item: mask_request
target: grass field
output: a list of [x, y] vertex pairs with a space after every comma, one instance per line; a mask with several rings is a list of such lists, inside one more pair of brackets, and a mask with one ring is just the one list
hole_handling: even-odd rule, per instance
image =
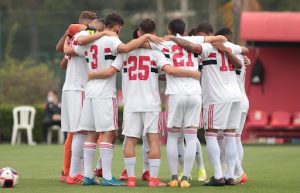
[[[158, 193], [172, 191], [173, 193], [180, 192], [203, 192], [207, 193], [214, 192], [228, 192], [233, 193], [237, 192], [241, 193], [256, 192], [271, 193], [276, 192], [293, 193], [300, 192], [300, 146], [245, 146], [245, 153], [244, 167], [249, 177], [249, 182], [243, 185], [239, 185], [232, 187], [206, 187], [196, 181], [191, 181], [192, 185], [189, 189], [171, 188], [167, 187], [159, 188], [148, 188], [145, 182], [138, 181], [138, 187], [134, 188], [120, 187], [105, 187], [97, 186], [87, 187], [63, 184], [58, 179], [62, 164], [62, 159], [63, 147], [58, 145], [53, 145], [49, 146], [45, 145], [29, 146], [24, 145], [20, 146], [0, 145], [0, 167], [10, 166], [14, 168], [19, 172], [20, 178], [20, 182], [15, 189], [0, 189], [0, 192], [33, 193], [65, 193], [70, 192], [74, 193], [85, 192], [91, 193], [95, 192], [116, 193], [131, 193], [135, 192], [142, 193], [149, 193], [153, 192]], [[118, 177], [123, 167], [121, 146], [119, 144], [115, 149], [113, 164], [113, 174]], [[167, 181], [169, 176], [165, 152], [165, 148], [163, 148], [162, 163], [160, 173], [161, 180]], [[209, 176], [213, 173], [207, 159], [206, 148], [202, 147], [205, 158], [206, 166]], [[136, 173], [139, 177], [142, 165], [142, 157], [138, 156], [137, 161], [138, 165], [136, 169]], [[138, 155], [141, 155], [141, 147], [137, 147]], [[196, 169], [194, 169], [192, 174], [196, 180]]]

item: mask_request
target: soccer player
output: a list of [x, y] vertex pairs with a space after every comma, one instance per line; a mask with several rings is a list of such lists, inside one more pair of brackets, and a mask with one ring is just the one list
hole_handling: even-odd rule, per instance
[[[84, 174], [83, 185], [95, 185], [99, 184], [98, 181], [94, 179], [93, 172], [93, 163], [96, 147], [96, 142], [98, 138], [98, 133], [101, 133], [99, 147], [102, 164], [103, 177], [101, 183], [103, 186], [119, 186], [124, 184], [111, 175], [111, 171], [114, 143], [117, 130], [117, 115], [116, 92], [115, 87], [116, 75], [99, 80], [101, 79], [88, 81], [86, 88], [86, 98], [84, 102], [80, 120], [79, 128], [84, 131], [88, 131], [88, 135], [84, 144]], [[110, 36], [105, 36], [85, 46], [76, 46], [74, 50], [76, 54], [86, 57], [88, 64], [89, 72], [109, 68], [115, 58], [117, 53], [122, 53], [131, 51], [137, 48], [147, 40], [157, 40], [157, 37], [149, 34], [147, 34], [135, 40], [133, 40], [127, 44], [123, 44], [118, 37]], [[105, 29], [108, 31], [119, 33], [124, 22], [122, 17], [115, 13], [110, 13], [105, 18]], [[83, 38], [82, 42], [85, 38], [89, 39], [94, 36], [90, 35]]]
[[[235, 140], [235, 131], [239, 126], [241, 108], [240, 107], [241, 93], [239, 88], [234, 70], [236, 68], [241, 68], [241, 63], [235, 55], [247, 52], [247, 49], [227, 42], [225, 44], [221, 43], [214, 43], [215, 48], [210, 47], [210, 49], [204, 50], [198, 45], [179, 38], [174, 36], [173, 40], [183, 47], [196, 53], [202, 53], [207, 56], [202, 58], [202, 79], [204, 114], [204, 125], [206, 133], [205, 135], [207, 144], [208, 157], [214, 170], [214, 176], [204, 185], [216, 186], [232, 185], [236, 184], [234, 177], [234, 171], [237, 152]], [[217, 136], [218, 130], [224, 130], [225, 146], [225, 157], [227, 168], [227, 172], [223, 174], [220, 161], [220, 149], [217, 140]], [[200, 23], [197, 28], [199, 33], [202, 35], [209, 35], [213, 34], [213, 27], [208, 23]], [[230, 59], [231, 65], [229, 62]]]
[[[61, 63], [61, 68], [67, 70], [65, 81], [63, 88], [62, 99], [62, 131], [68, 131], [72, 130], [77, 127], [76, 123], [79, 118], [81, 107], [78, 106], [82, 104], [80, 102], [73, 107], [67, 107], [66, 106], [66, 102], [70, 103], [74, 103], [76, 99], [72, 100], [70, 97], [70, 99], [65, 96], [64, 91], [68, 91], [68, 93], [73, 92], [77, 92], [77, 102], [81, 100], [81, 95], [84, 91], [83, 89], [86, 83], [87, 78], [86, 77], [87, 70], [83, 70], [85, 69], [84, 65], [79, 65], [78, 68], [75, 64], [70, 65], [70, 69], [67, 69], [67, 65], [69, 60], [65, 57]], [[70, 170], [71, 158], [71, 152], [73, 135], [72, 132], [68, 132], [66, 140], [64, 146], [64, 162], [62, 174], [60, 178], [61, 182], [65, 182]], [[88, 25], [92, 20], [96, 19], [96, 13], [89, 11], [82, 11], [79, 17], [79, 24]], [[56, 50], [63, 53], [63, 48], [64, 42], [70, 31], [66, 30], [66, 31], [57, 44]], [[67, 121], [71, 124], [66, 124]], [[77, 109], [79, 112], [75, 112]], [[68, 108], [73, 108], [69, 110]], [[67, 120], [69, 118], [70, 122]], [[66, 115], [65, 113], [69, 113]]]
[[[239, 87], [242, 93], [241, 108], [240, 122], [239, 127], [236, 132], [236, 140], [237, 152], [238, 154], [235, 169], [235, 176], [237, 176], [237, 182], [242, 183], [246, 183], [248, 179], [248, 178], [242, 167], [243, 152], [243, 148], [241, 138], [241, 134], [243, 130], [247, 114], [249, 107], [249, 102], [245, 89], [245, 85], [246, 65], [250, 65], [250, 61], [248, 57], [240, 54], [239, 55], [235, 55], [238, 57], [242, 64], [242, 68], [240, 69], [235, 70], [237, 77]], [[224, 35], [227, 39], [229, 42], [233, 42], [233, 35], [232, 31], [228, 28], [223, 28], [216, 32], [216, 35]]]
[[[167, 124], [169, 129], [168, 133], [167, 150], [167, 154], [170, 171], [173, 179], [167, 185], [174, 187], [178, 186], [183, 187], [189, 187], [190, 185], [188, 179], [195, 160], [197, 139], [197, 129], [200, 123], [200, 115], [202, 103], [201, 88], [199, 81], [189, 78], [180, 78], [169, 75], [166, 75], [167, 81], [166, 95], [168, 95], [168, 119]], [[167, 41], [160, 44], [150, 44], [152, 49], [156, 49], [162, 51], [170, 61], [174, 67], [192, 70], [198, 70], [198, 55], [197, 55], [185, 50], [177, 44], [172, 41]], [[178, 180], [177, 162], [178, 158], [178, 144], [179, 138], [183, 135], [186, 142], [186, 146], [184, 152], [183, 176], [179, 182]], [[169, 22], [168, 33], [171, 34], [178, 34], [183, 35], [185, 31], [185, 23], [180, 19], [176, 19]], [[211, 41], [219, 38], [224, 40], [224, 37], [208, 37], [206, 38], [198, 36], [191, 37], [186, 37], [199, 44], [201, 44], [207, 41]]]
[[[86, 86], [87, 78], [87, 67], [86, 62], [84, 57], [78, 56], [72, 56], [68, 63], [67, 72], [67, 76], [64, 90], [62, 98], [63, 99], [64, 109], [62, 112], [62, 116], [64, 117], [64, 121], [62, 125], [63, 131], [68, 131], [73, 133], [72, 148], [71, 162], [70, 171], [69, 175], [66, 180], [66, 183], [71, 184], [82, 184], [82, 171], [83, 165], [82, 161], [83, 153], [83, 144], [85, 140], [87, 133], [79, 130], [78, 126], [84, 98], [84, 87]], [[75, 34], [70, 40], [67, 38], [65, 42], [65, 50], [67, 50], [68, 42], [73, 49], [78, 43], [81, 37], [89, 35], [89, 32], [93, 27], [95, 31], [103, 31], [104, 27], [104, 24], [102, 20], [95, 19], [91, 22], [89, 27], [85, 30]], [[69, 29], [69, 33], [75, 30], [71, 29], [75, 25], [70, 25]], [[80, 92], [76, 91], [80, 89]], [[72, 128], [69, 131], [68, 128]], [[71, 90], [74, 89], [75, 91]]]
[[[146, 135], [149, 143], [150, 152], [149, 153], [150, 177], [149, 184], [150, 187], [163, 186], [167, 185], [159, 181], [158, 175], [160, 163], [160, 151], [159, 142], [158, 123], [160, 107], [160, 99], [158, 85], [158, 72], [160, 68], [167, 73], [174, 76], [189, 77], [193, 77], [199, 81], [200, 74], [197, 70], [191, 71], [172, 67], [161, 52], [141, 48], [127, 54], [119, 55], [110, 68], [105, 71], [97, 73], [93, 76], [100, 77], [111, 76], [112, 73], [122, 70], [122, 87], [124, 95], [124, 126], [123, 133], [126, 137], [124, 156], [125, 167], [128, 174], [128, 187], [136, 187], [136, 181], [134, 169], [136, 164], [135, 149], [138, 139], [142, 136]], [[139, 25], [139, 34], [142, 35], [149, 33], [153, 34], [155, 30], [155, 22], [149, 19], [143, 19]]]

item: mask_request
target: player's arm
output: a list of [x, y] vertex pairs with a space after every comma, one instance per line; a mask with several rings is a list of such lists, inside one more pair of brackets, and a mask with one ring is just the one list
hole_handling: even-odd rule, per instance
[[174, 67], [169, 64], [163, 66], [162, 70], [168, 74], [171, 75], [178, 77], [190, 77], [195, 79], [200, 80], [201, 73], [199, 71], [187, 70], [179, 68]]
[[245, 55], [242, 57], [244, 58], [244, 62], [245, 66], [247, 66], [251, 64], [251, 60]]
[[78, 37], [77, 41], [78, 45], [85, 45], [90, 43], [98, 39], [99, 39], [104, 36], [118, 36], [115, 32], [109, 31], [103, 31], [101, 32], [96, 32], [95, 34], [91, 34], [86, 36], [82, 36]]
[[220, 51], [225, 53], [227, 55], [228, 59], [233, 66], [237, 69], [240, 69], [242, 66], [242, 64], [240, 60], [233, 54], [231, 49], [227, 47], [221, 42], [215, 42], [214, 41], [213, 46]]
[[108, 68], [100, 71], [93, 72], [89, 72], [88, 75], [88, 80], [97, 79], [105, 79], [110, 77], [119, 71], [115, 68], [111, 66], [111, 67]]
[[216, 35], [218, 36], [205, 36], [204, 39], [205, 44], [206, 43], [219, 42], [223, 42], [227, 41], [227, 38], [225, 36], [221, 35]]
[[148, 40], [153, 42], [158, 43], [162, 42], [162, 40], [161, 38], [156, 36], [152, 34], [144, 34], [144, 35], [136, 39], [132, 40], [126, 44], [120, 44], [117, 49], [118, 52], [121, 53], [127, 53], [140, 47]]
[[76, 56], [76, 54], [74, 50], [74, 48], [72, 48], [69, 44], [69, 42], [70, 40], [68, 36], [65, 40], [63, 50], [65, 54], [65, 55], [72, 56]]
[[56, 46], [56, 51], [60, 52], [64, 52], [64, 43], [66, 38], [68, 34], [68, 30], [67, 29], [61, 38], [60, 38]]
[[190, 51], [194, 53], [201, 54], [202, 52], [202, 46], [199, 44], [195, 44], [190, 41], [186, 40], [182, 38], [171, 35], [167, 35], [169, 36], [165, 36], [165, 40], [170, 40], [174, 42], [180, 46], [184, 49]]
[[60, 64], [60, 68], [63, 70], [66, 70], [67, 68], [68, 63], [68, 59], [65, 57], [61, 60]]
[[241, 54], [244, 55], [248, 54], [249, 53], [249, 49], [244, 46], [239, 46], [243, 49], [242, 50]]

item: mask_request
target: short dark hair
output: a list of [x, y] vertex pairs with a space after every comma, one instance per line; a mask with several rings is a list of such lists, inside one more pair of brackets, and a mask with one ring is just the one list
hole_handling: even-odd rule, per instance
[[174, 19], [169, 22], [168, 27], [168, 28], [173, 35], [176, 35], [177, 33], [181, 35], [183, 35], [184, 34], [186, 25], [184, 21], [183, 20], [178, 18], [179, 19]]
[[117, 25], [121, 25], [122, 26], [124, 25], [124, 21], [122, 17], [122, 16], [119, 15], [115, 13], [111, 13], [106, 16], [104, 21], [105, 27], [111, 28]]
[[197, 27], [197, 33], [201, 32], [207, 34], [213, 33], [214, 29], [213, 31], [213, 26], [208, 22], [201, 22]]
[[137, 39], [138, 37], [138, 30], [140, 29], [136, 28], [133, 32], [132, 37], [134, 38], [132, 39]]
[[79, 21], [80, 20], [84, 19], [93, 20], [97, 18], [97, 14], [95, 12], [89, 11], [82, 11], [79, 17]]
[[220, 29], [214, 34], [217, 35], [224, 35], [222, 36], [232, 35], [233, 34], [231, 29], [227, 28], [229, 27], [225, 27]]
[[144, 33], [151, 33], [155, 32], [156, 28], [156, 24], [155, 21], [152, 20], [148, 18], [144, 19], [139, 23], [139, 30]]
[[193, 36], [197, 35], [197, 28], [196, 27], [192, 27], [194, 28], [190, 29], [189, 33], [188, 31], [188, 36]]

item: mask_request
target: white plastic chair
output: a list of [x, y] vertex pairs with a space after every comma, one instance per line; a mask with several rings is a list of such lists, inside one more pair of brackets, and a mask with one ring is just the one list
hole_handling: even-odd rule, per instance
[[29, 145], [33, 145], [37, 144], [33, 141], [33, 136], [32, 131], [34, 127], [34, 122], [36, 111], [34, 107], [28, 106], [18, 106], [13, 109], [13, 120], [14, 120], [12, 136], [11, 141], [11, 145], [15, 145], [16, 144], [17, 136], [18, 138], [18, 143], [22, 142], [21, 141], [21, 136], [19, 132], [18, 134], [18, 130], [24, 129], [27, 130], [27, 141]]
[[52, 131], [53, 131], [57, 130], [58, 134], [58, 142], [59, 144], [63, 144], [64, 142], [64, 133], [62, 132], [60, 127], [56, 125], [53, 126], [48, 128], [47, 135], [47, 144], [51, 144], [52, 140]]

